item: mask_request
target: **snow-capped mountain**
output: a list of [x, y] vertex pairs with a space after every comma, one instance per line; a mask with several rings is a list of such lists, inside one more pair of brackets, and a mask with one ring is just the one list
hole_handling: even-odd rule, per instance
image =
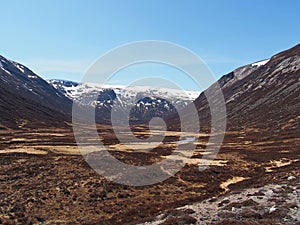
[[0, 56], [0, 104], [1, 116], [0, 127], [20, 127], [33, 126], [40, 124], [48, 123], [49, 126], [54, 125], [64, 124], [64, 121], [70, 120], [69, 114], [71, 107], [71, 101], [60, 92], [55, 89], [39, 76], [23, 65]]
[[149, 87], [145, 86], [136, 86], [128, 87], [120, 85], [106, 85], [86, 83], [78, 83], [70, 81], [60, 80], [49, 80], [48, 82], [67, 97], [83, 105], [89, 105], [101, 109], [105, 108], [114, 110], [115, 111], [123, 111], [130, 110], [131, 116], [140, 121], [147, 121], [154, 117], [163, 117], [176, 112], [176, 110], [180, 110], [197, 98], [201, 92], [191, 91], [186, 91], [174, 89]]

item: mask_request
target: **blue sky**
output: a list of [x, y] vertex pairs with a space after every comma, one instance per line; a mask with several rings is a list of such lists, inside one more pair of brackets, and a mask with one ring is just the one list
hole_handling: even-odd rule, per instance
[[[68, 0], [62, 1], [32, 0], [22, 1], [12, 0], [8, 1], [2, 0], [1, 4], [0, 43], [0, 54], [28, 66], [45, 79], [60, 78], [79, 81], [88, 67], [100, 56], [111, 49], [129, 42], [144, 40], [158, 40], [169, 41], [184, 46], [198, 54], [208, 65], [217, 78], [226, 73], [242, 65], [267, 58], [280, 51], [293, 46], [300, 42], [300, 31], [299, 27], [300, 15], [300, 1], [277, 1], [273, 0], [257, 1], [235, 1], [229, 0], [225, 1], [201, 0], [173, 1], [162, 0], [142, 1], [88, 1]], [[187, 89], [194, 89], [189, 82], [182, 80], [181, 84]]]

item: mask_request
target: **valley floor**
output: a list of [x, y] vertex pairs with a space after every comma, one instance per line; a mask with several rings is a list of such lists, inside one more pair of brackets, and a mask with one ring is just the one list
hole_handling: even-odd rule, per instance
[[[197, 165], [205, 152], [203, 147], [207, 141], [207, 134], [200, 135], [197, 145], [197, 149], [189, 163], [179, 172], [174, 176], [163, 182], [151, 186], [135, 187], [116, 184], [109, 181], [95, 172], [86, 162], [78, 150], [71, 130], [53, 129], [18, 131], [0, 131], [0, 224], [111, 224], [115, 225], [138, 224], [244, 224], [299, 224], [300, 158], [300, 138], [292, 135], [283, 136], [279, 134], [272, 136], [258, 129], [249, 129], [240, 131], [228, 131], [223, 145], [217, 157], [208, 169], [200, 172]], [[119, 159], [129, 164], [142, 165], [152, 163], [163, 158], [172, 151], [172, 145], [168, 144], [160, 146], [153, 151], [138, 153], [124, 149], [112, 139], [108, 144], [111, 149], [111, 153]], [[110, 137], [107, 127], [100, 127], [99, 131]], [[177, 133], [173, 133], [171, 137], [175, 138]]]

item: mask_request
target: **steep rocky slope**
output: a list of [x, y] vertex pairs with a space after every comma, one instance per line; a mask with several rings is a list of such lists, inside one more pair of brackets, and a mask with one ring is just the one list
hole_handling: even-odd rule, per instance
[[[275, 132], [280, 130], [283, 131], [292, 130], [296, 134], [299, 127], [300, 103], [300, 44], [290, 49], [275, 55], [268, 60], [252, 64], [239, 68], [228, 74], [220, 78], [219, 83], [223, 92], [226, 103], [228, 124], [229, 129], [238, 130], [248, 127], [258, 127], [267, 129]], [[204, 92], [196, 99], [195, 103], [199, 110], [199, 114], [202, 122], [205, 123], [210, 120], [209, 109]]]
[[16, 128], [42, 126], [64, 126], [66, 121], [70, 121], [71, 101], [51, 86], [48, 83], [26, 67], [20, 64], [0, 56], [0, 105], [1, 117], [0, 126], [3, 128]]

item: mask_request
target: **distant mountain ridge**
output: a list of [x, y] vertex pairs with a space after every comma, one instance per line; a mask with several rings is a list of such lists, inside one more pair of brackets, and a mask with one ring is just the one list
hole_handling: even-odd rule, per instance
[[176, 112], [176, 109], [181, 110], [198, 97], [201, 92], [179, 90], [175, 89], [141, 86], [135, 86], [129, 87], [121, 85], [108, 85], [84, 83], [78, 83], [70, 81], [53, 79], [48, 81], [51, 85], [71, 100], [75, 101], [85, 106], [92, 106], [98, 108], [103, 115], [105, 110], [125, 111], [129, 109], [133, 120], [141, 122], [147, 122], [154, 117], [164, 117]]

